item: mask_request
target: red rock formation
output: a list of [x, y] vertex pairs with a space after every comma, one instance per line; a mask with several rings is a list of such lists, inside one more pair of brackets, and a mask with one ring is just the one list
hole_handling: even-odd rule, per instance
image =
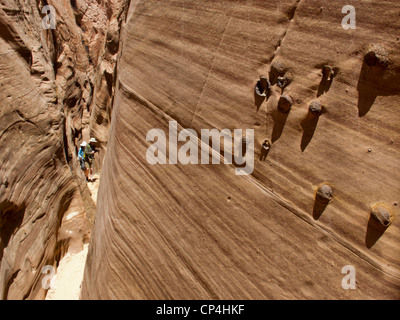
[[[396, 37], [400, 22], [392, 13], [400, 8], [398, 1], [359, 3], [357, 7], [357, 30], [346, 30], [341, 27], [343, 1], [261, 1], [189, 1], [132, 1], [123, 35], [122, 48], [117, 71], [117, 91], [114, 101], [108, 149], [103, 168], [98, 201], [98, 210], [91, 240], [83, 287], [83, 298], [184, 299], [220, 298], [225, 299], [291, 299], [296, 298], [331, 299], [398, 298], [400, 291], [399, 248], [399, 221], [396, 217], [384, 233], [372, 232], [368, 223], [374, 202], [385, 202], [397, 215], [400, 175], [398, 168], [400, 132], [398, 126], [400, 43]], [[257, 160], [263, 140], [272, 136], [272, 145], [265, 161], [257, 161], [252, 176], [235, 176], [233, 167], [228, 165], [148, 165], [145, 155], [150, 143], [145, 140], [147, 132], [156, 127], [168, 132], [168, 122], [173, 118], [184, 128], [202, 129], [245, 128], [255, 129], [255, 151]], [[271, 97], [259, 107], [254, 105], [254, 87], [260, 76], [268, 76], [272, 63], [289, 81], [281, 89], [272, 81]], [[371, 43], [377, 43], [384, 48], [392, 64], [384, 70], [364, 65], [364, 57]], [[357, 290], [344, 290], [341, 285], [344, 265], [353, 265], [357, 271]], [[314, 199], [320, 183], [331, 184], [335, 191], [331, 201], [322, 208]], [[275, 117], [278, 100], [282, 92], [293, 98], [293, 106], [287, 117]], [[318, 98], [325, 107], [320, 117], [308, 117], [310, 103]], [[330, 65], [334, 73], [328, 83], [323, 81], [323, 68]]]
[[[89, 0], [3, 0], [0, 12], [0, 246], [0, 299], [39, 299], [44, 297], [42, 266], [56, 264], [66, 250], [73, 250], [87, 240], [94, 217], [94, 206], [75, 157], [79, 143], [93, 135], [100, 143], [100, 153], [96, 160], [96, 169], [102, 171], [96, 219], [92, 229], [82, 295], [83, 299], [217, 299], [398, 299], [400, 291], [400, 256], [398, 211], [400, 138], [398, 105], [400, 101], [400, 65], [399, 18], [393, 15], [400, 7], [397, 0], [376, 3], [366, 2], [357, 4], [357, 26], [355, 30], [341, 28], [342, 10], [348, 1], [296, 0], [223, 0], [219, 1]], [[169, 120], [178, 121], [179, 129], [192, 128], [200, 135], [201, 129], [255, 129], [255, 167], [251, 176], [237, 176], [233, 165], [150, 165], [145, 158], [150, 142], [145, 139], [150, 129], [159, 128], [168, 133]], [[54, 6], [57, 14], [57, 29], [43, 30], [41, 8], [46, 4]], [[343, 290], [342, 267], [353, 265], [357, 272], [357, 290]], [[255, 87], [257, 81], [268, 77], [272, 85], [266, 97], [256, 98]], [[282, 94], [292, 98], [291, 110], [285, 114], [276, 110]], [[319, 201], [318, 188], [324, 184], [332, 188], [327, 201]], [[321, 102], [321, 111], [316, 117], [309, 112], [309, 105], [317, 99]], [[267, 152], [262, 152], [262, 144], [267, 138], [272, 144]]]
[[[1, 2], [0, 19], [0, 67], [1, 71], [0, 88], [1, 111], [0, 126], [0, 299], [41, 299], [46, 295], [41, 283], [43, 278], [42, 267], [46, 265], [55, 265], [66, 250], [74, 250], [88, 240], [89, 232], [88, 225], [93, 222], [95, 206], [91, 198], [77, 161], [77, 147], [83, 139], [87, 140], [91, 136], [101, 136], [101, 130], [90, 125], [91, 117], [98, 113], [99, 100], [94, 94], [95, 90], [99, 95], [106, 90], [98, 84], [102, 76], [97, 70], [104, 64], [112, 65], [111, 58], [104, 57], [110, 50], [106, 44], [108, 40], [107, 34], [115, 29], [112, 17], [121, 15], [126, 1], [98, 1], [92, 0], [62, 1], [6, 0]], [[42, 22], [44, 16], [41, 12], [44, 5], [52, 5], [56, 9], [56, 29], [43, 29]], [[98, 167], [102, 164], [99, 158]]]

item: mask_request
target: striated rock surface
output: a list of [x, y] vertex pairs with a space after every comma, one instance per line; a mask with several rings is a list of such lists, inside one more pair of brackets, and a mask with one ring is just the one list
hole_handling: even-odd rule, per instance
[[[375, 3], [364, 1], [357, 4], [357, 29], [344, 30], [341, 25], [346, 1], [300, 0], [265, 1], [261, 0], [182, 1], [124, 0], [3, 0], [0, 4], [0, 273], [0, 299], [43, 299], [46, 293], [42, 285], [44, 265], [56, 266], [64, 254], [78, 252], [91, 238], [81, 297], [88, 299], [398, 299], [400, 295], [399, 183], [400, 135], [400, 48], [398, 12], [400, 5], [396, 0]], [[190, 127], [199, 137], [202, 129], [255, 129], [254, 151], [249, 137], [242, 137], [242, 154], [255, 153], [254, 170], [250, 176], [235, 175], [235, 165], [149, 164], [145, 154], [152, 142], [145, 139], [151, 129], [161, 129], [167, 134], [171, 120], [177, 121], [179, 131]], [[80, 143], [93, 135], [99, 142], [94, 169], [102, 172], [95, 219], [95, 205], [78, 164], [76, 154]], [[342, 286], [342, 267], [353, 265], [357, 272], [357, 290], [345, 290]], [[53, 5], [56, 15], [56, 29], [43, 29], [44, 5]], [[278, 108], [281, 97], [290, 97], [290, 112], [282, 113]], [[222, 157], [225, 144], [215, 151]], [[271, 141], [267, 149], [263, 148], [263, 141]]]
[[[0, 9], [0, 177], [0, 299], [43, 299], [46, 293], [42, 286], [43, 277], [42, 268], [46, 265], [55, 266], [66, 251], [73, 252], [81, 249], [83, 244], [88, 242], [90, 226], [93, 222], [95, 207], [77, 160], [78, 144], [94, 135], [102, 143], [105, 139], [100, 139], [107, 128], [100, 128], [104, 123], [97, 115], [103, 113], [104, 120], [110, 116], [111, 97], [103, 98], [108, 91], [101, 83], [103, 76], [99, 69], [113, 68], [115, 45], [119, 35], [115, 31], [115, 16], [120, 15], [126, 5], [125, 1], [65, 0], [61, 1], [3, 0]], [[54, 6], [56, 15], [56, 29], [43, 29], [42, 20], [47, 13], [41, 10], [46, 5]], [[101, 157], [97, 158], [97, 170], [101, 165]]]
[[[163, 1], [132, 1], [126, 23], [121, 26], [122, 39], [116, 72], [112, 80], [116, 83], [107, 155], [103, 165], [96, 218], [90, 243], [82, 294], [83, 299], [367, 299], [397, 299], [400, 294], [400, 219], [395, 218], [384, 232], [374, 232], [369, 223], [371, 207], [377, 202], [389, 205], [394, 215], [398, 215], [397, 201], [400, 193], [399, 146], [400, 61], [399, 20], [395, 13], [400, 9], [399, 1], [357, 3], [357, 30], [344, 30], [341, 25], [346, 1], [298, 0], [272, 1]], [[181, 128], [192, 128], [199, 134], [201, 129], [255, 129], [255, 169], [251, 176], [237, 176], [231, 165], [150, 165], [146, 160], [146, 151], [151, 143], [146, 141], [147, 131], [157, 127], [167, 133], [169, 120], [176, 120]], [[270, 98], [257, 105], [254, 89], [257, 78], [273, 74]], [[334, 187], [335, 194], [328, 206], [316, 208], [315, 193], [323, 180]], [[357, 290], [343, 290], [341, 269], [348, 264], [357, 269]], [[281, 94], [289, 95], [293, 101], [292, 111], [284, 116], [275, 114]], [[318, 98], [325, 110], [318, 118], [309, 114], [309, 104]], [[272, 145], [263, 162], [258, 160], [265, 138], [271, 139]], [[327, 82], [323, 73], [323, 67], [329, 65], [333, 71]], [[113, 89], [100, 96], [107, 100], [114, 93]], [[290, 80], [278, 86], [278, 76]], [[110, 54], [116, 50], [109, 35]], [[104, 71], [103, 84], [107, 83], [109, 71]]]

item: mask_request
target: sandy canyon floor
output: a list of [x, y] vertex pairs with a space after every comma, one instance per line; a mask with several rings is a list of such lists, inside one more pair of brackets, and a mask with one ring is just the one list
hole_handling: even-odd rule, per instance
[[[68, 252], [60, 261], [54, 281], [54, 288], [49, 289], [46, 296], [46, 300], [80, 300], [81, 285], [83, 278], [86, 259], [88, 251], [88, 244], [83, 244], [83, 249], [78, 252]], [[89, 182], [88, 185], [94, 202], [96, 203], [100, 179], [100, 176], [96, 173], [94, 182]]]

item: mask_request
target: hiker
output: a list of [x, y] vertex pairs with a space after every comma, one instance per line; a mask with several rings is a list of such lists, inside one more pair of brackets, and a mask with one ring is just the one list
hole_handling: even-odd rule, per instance
[[87, 144], [86, 142], [82, 142], [80, 146], [80, 148], [78, 152], [78, 160], [80, 163], [80, 168], [85, 172], [86, 170], [84, 158], [84, 151]]
[[84, 150], [84, 154], [85, 164], [86, 169], [85, 173], [87, 181], [93, 182], [93, 164], [95, 149], [95, 143], [97, 142], [95, 138], [91, 138], [89, 141], [89, 144], [86, 145]]
[[269, 141], [270, 140], [265, 140], [263, 144], [263, 150], [264, 148], [267, 152], [269, 150], [271, 145]]

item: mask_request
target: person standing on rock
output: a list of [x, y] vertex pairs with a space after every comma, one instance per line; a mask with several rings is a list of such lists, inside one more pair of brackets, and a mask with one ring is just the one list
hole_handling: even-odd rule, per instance
[[85, 165], [86, 169], [85, 173], [87, 181], [93, 182], [93, 164], [95, 149], [95, 143], [97, 142], [95, 138], [91, 138], [89, 141], [89, 144], [86, 145], [84, 152]]

